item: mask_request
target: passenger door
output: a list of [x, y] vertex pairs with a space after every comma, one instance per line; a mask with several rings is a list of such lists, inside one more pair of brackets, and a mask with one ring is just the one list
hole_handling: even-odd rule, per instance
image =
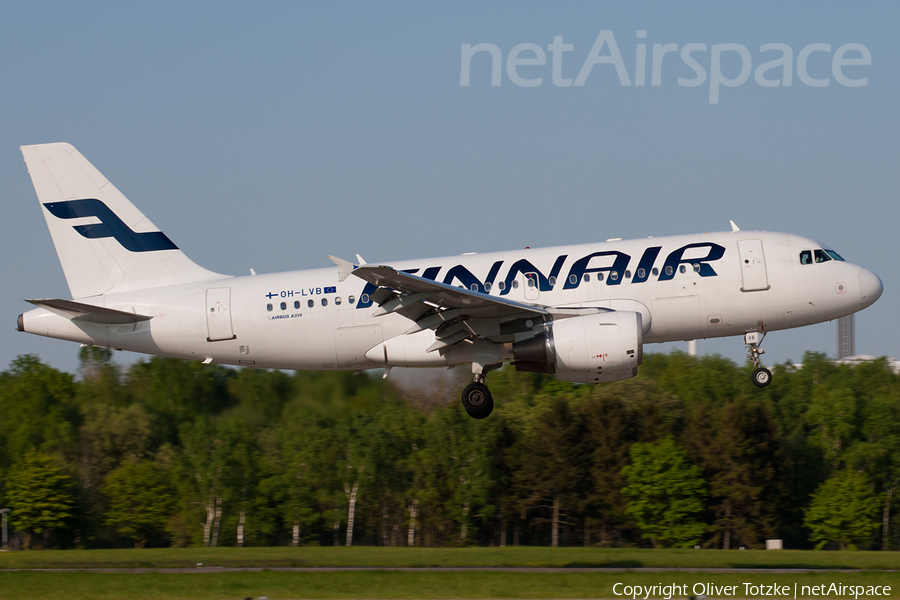
[[218, 341], [235, 339], [236, 337], [233, 332], [230, 301], [230, 288], [211, 288], [207, 290], [206, 299], [206, 310], [208, 330], [208, 336], [207, 341], [211, 342]]
[[758, 291], [764, 291], [769, 289], [766, 266], [762, 243], [759, 239], [752, 240], [738, 240], [738, 249], [741, 263], [742, 283], [741, 291], [745, 292]]

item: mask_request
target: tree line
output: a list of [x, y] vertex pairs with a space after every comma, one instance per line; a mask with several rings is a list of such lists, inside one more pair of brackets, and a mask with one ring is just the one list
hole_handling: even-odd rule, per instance
[[713, 355], [696, 359], [681, 353], [648, 354], [637, 378], [612, 384], [576, 385], [507, 368], [491, 374], [491, 387], [498, 406], [483, 422], [469, 418], [459, 404], [456, 389], [407, 392], [378, 376], [340, 372], [286, 372], [228, 368], [165, 358], [150, 358], [122, 370], [104, 349], [82, 348], [79, 375], [57, 371], [32, 355], [19, 356], [0, 376], [0, 507], [8, 509], [14, 544], [23, 548], [308, 545], [456, 546], [529, 544], [554, 546], [760, 548], [771, 538], [783, 539], [786, 548], [900, 549], [900, 532], [890, 523], [897, 510], [892, 498], [900, 480], [900, 379], [880, 360], [854, 366], [836, 365], [820, 354], [807, 353], [802, 367], [776, 366], [773, 384], [761, 391], [749, 383], [750, 368]]

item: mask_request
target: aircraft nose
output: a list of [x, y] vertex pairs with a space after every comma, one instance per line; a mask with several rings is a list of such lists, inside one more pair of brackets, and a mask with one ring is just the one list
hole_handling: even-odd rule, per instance
[[859, 274], [861, 301], [861, 310], [873, 304], [883, 293], [883, 284], [880, 278], [872, 272], [862, 267]]

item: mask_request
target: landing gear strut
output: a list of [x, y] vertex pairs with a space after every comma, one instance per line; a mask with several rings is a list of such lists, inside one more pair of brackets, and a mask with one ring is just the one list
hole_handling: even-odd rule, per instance
[[766, 353], [758, 348], [765, 336], [765, 332], [750, 332], [745, 334], [745, 345], [749, 351], [747, 357], [754, 363], [755, 367], [752, 373], [752, 380], [755, 385], [760, 388], [765, 387], [771, 383], [772, 377], [771, 371], [765, 368], [760, 366], [760, 355]]
[[[488, 388], [485, 384], [485, 376], [489, 371], [494, 370], [502, 366], [502, 362], [497, 364], [485, 366], [475, 373], [473, 378], [473, 382], [466, 387], [462, 393], [462, 403], [469, 416], [476, 419], [483, 419], [489, 416], [492, 412], [494, 406], [492, 396]], [[475, 370], [475, 364], [472, 369]]]

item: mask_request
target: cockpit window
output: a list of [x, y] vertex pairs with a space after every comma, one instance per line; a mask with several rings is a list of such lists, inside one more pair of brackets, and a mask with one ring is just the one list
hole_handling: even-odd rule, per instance
[[826, 254], [824, 250], [818, 249], [814, 250], [815, 262], [820, 263], [832, 260], [832, 258], [827, 254]]
[[802, 265], [812, 264], [812, 252], [809, 250], [805, 250], [800, 252], [800, 261]]
[[835, 251], [826, 249], [825, 251], [829, 256], [835, 260], [840, 261], [844, 261], [844, 259], [837, 253]]

